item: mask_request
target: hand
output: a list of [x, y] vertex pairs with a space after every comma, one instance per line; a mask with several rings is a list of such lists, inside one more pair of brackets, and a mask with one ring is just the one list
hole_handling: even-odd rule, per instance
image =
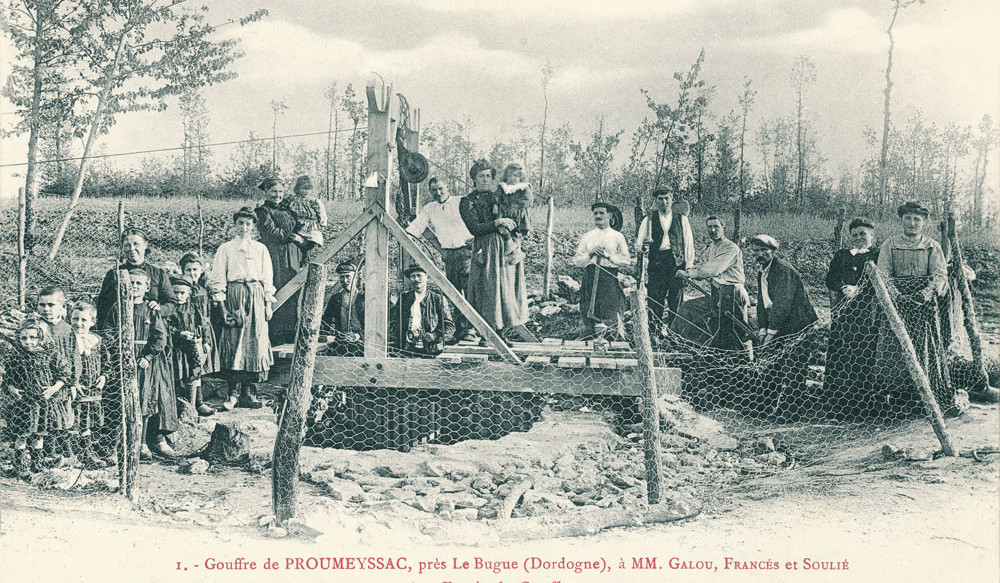
[[146, 302], [148, 307], [151, 311], [157, 311], [161, 308], [160, 307], [157, 301], [150, 300]]
[[858, 292], [858, 286], [850, 285], [843, 285], [841, 290], [845, 297], [850, 298], [855, 297]]
[[103, 375], [99, 377], [98, 377], [97, 381], [95, 384], [95, 389], [99, 390], [104, 388], [103, 387], [105, 386], [107, 378]]
[[23, 395], [21, 391], [11, 386], [8, 386], [7, 388], [11, 395], [16, 399], [21, 399]]
[[683, 279], [689, 279], [689, 277], [688, 273], [684, 270], [678, 270], [675, 275], [677, 277]]
[[647, 253], [649, 251], [651, 244], [649, 241], [645, 241], [642, 245], [642, 251], [643, 253]]
[[294, 242], [295, 243], [300, 244], [304, 242], [304, 240], [302, 236], [296, 233], [294, 233], [289, 236], [290, 241]]
[[141, 357], [137, 362], [138, 369], [139, 368], [144, 370], [146, 369], [150, 366], [150, 362], [148, 358], [146, 357]]
[[63, 386], [62, 382], [58, 382], [53, 385], [49, 387], [43, 392], [42, 396], [44, 400], [49, 400], [54, 394], [60, 390]]
[[494, 221], [495, 226], [506, 229], [510, 232], [516, 228], [516, 223], [512, 219], [506, 218], [499, 218]]
[[436, 342], [436, 335], [433, 333], [429, 333], [429, 332], [423, 334], [423, 340], [425, 344], [432, 344]]
[[182, 331], [181, 330], [180, 335], [183, 339], [191, 341], [195, 339], [195, 336], [193, 332], [187, 331]]
[[272, 303], [266, 303], [265, 306], [265, 319], [266, 321], [270, 321], [273, 315]]
[[78, 394], [82, 393], [83, 385], [75, 384], [71, 386], [71, 399], [74, 400], [76, 399]]

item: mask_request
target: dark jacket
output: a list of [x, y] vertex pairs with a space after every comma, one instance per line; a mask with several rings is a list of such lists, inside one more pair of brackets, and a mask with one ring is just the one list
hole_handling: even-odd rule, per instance
[[[96, 302], [97, 315], [96, 330], [103, 330], [110, 329], [117, 325], [118, 311], [118, 296], [116, 272], [121, 269], [131, 270], [137, 267], [123, 262], [119, 267], [108, 271], [102, 283], [101, 289]], [[175, 304], [176, 300], [167, 274], [160, 268], [146, 261], [138, 267], [146, 272], [150, 279], [150, 285], [145, 297], [147, 301], [154, 301], [162, 305]]]
[[839, 293], [843, 285], [857, 285], [863, 273], [865, 265], [869, 260], [877, 264], [879, 249], [873, 248], [866, 252], [852, 255], [851, 250], [846, 248], [836, 251], [833, 257], [825, 281], [827, 288], [832, 291]]
[[773, 304], [770, 309], [765, 309], [761, 287], [760, 272], [757, 276], [758, 291], [757, 296], [757, 315], [759, 328], [778, 330], [776, 337], [784, 336], [797, 333], [817, 320], [817, 316], [802, 283], [800, 275], [792, 265], [781, 257], [775, 255], [770, 265], [767, 276], [768, 292]]
[[[421, 328], [422, 332], [431, 336], [432, 342], [424, 342], [423, 352], [433, 355], [441, 353], [446, 339], [454, 334], [455, 328], [452, 318], [449, 304], [439, 292], [428, 289], [421, 304]], [[415, 292], [411, 290], [403, 293], [399, 301], [392, 309], [391, 322], [400, 322], [394, 343], [399, 349], [412, 351], [413, 347], [406, 340], [407, 327], [415, 297]]]
[[321, 324], [321, 335], [332, 335], [335, 331], [344, 332], [353, 332], [359, 334], [363, 339], [364, 335], [365, 308], [364, 304], [365, 298], [363, 290], [355, 291], [352, 302], [350, 293], [342, 288], [338, 288], [329, 301], [323, 314]]

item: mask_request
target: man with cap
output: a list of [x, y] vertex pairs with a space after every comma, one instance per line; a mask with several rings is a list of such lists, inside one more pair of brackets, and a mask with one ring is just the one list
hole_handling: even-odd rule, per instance
[[[760, 269], [758, 273], [757, 313], [760, 341], [766, 346], [777, 340], [792, 337], [817, 321], [817, 316], [802, 282], [800, 274], [791, 264], [777, 254], [779, 242], [770, 235], [760, 234], [750, 239], [751, 251]], [[782, 347], [780, 355], [764, 372], [763, 395], [755, 404], [768, 414], [787, 420], [798, 420], [804, 412], [804, 398], [810, 345], [809, 338], [805, 336]]]
[[[460, 293], [464, 293], [469, 277], [472, 243], [473, 236], [465, 225], [459, 210], [461, 197], [451, 196], [444, 183], [436, 177], [431, 177], [428, 182], [428, 187], [434, 199], [423, 206], [406, 229], [407, 233], [414, 237], [421, 237], [428, 230], [432, 233], [443, 258], [447, 278]], [[475, 330], [464, 316], [458, 311], [454, 316], [457, 334], [462, 340], [477, 341]], [[433, 242], [431, 237], [428, 242]]]
[[694, 240], [687, 213], [689, 209], [687, 203], [673, 205], [673, 191], [669, 188], [657, 188], [652, 194], [655, 204], [655, 211], [648, 214], [641, 222], [637, 231], [636, 249], [646, 254], [647, 276], [647, 287], [650, 311], [664, 327], [672, 323], [683, 299], [684, 279], [676, 277], [677, 271], [694, 265]]
[[362, 356], [364, 352], [364, 290], [354, 284], [357, 268], [351, 261], [344, 261], [337, 266], [339, 285], [328, 302], [321, 321], [321, 334], [330, 337], [323, 354], [339, 356]]
[[618, 277], [619, 269], [630, 264], [631, 260], [627, 243], [622, 233], [610, 227], [611, 205], [599, 201], [591, 205], [595, 227], [583, 235], [571, 260], [572, 264], [585, 270], [581, 288], [580, 312], [581, 316], [580, 333], [582, 337], [593, 337], [598, 330], [603, 331], [611, 325], [615, 326], [620, 336], [624, 336], [624, 296]]
[[403, 273], [410, 281], [412, 288], [402, 294], [398, 302], [392, 309], [391, 322], [398, 323], [396, 347], [406, 355], [416, 356], [420, 355], [435, 356], [443, 351], [444, 343], [455, 331], [449, 304], [440, 293], [428, 288], [426, 270], [417, 264], [413, 264]]

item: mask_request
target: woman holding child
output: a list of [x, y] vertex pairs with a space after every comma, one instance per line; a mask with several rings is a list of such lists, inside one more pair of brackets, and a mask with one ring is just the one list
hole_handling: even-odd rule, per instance
[[[295, 215], [288, 205], [283, 204], [284, 194], [281, 182], [274, 178], [265, 178], [258, 187], [264, 193], [265, 199], [255, 210], [259, 240], [267, 249], [272, 267], [272, 280], [275, 288], [279, 289], [295, 276], [304, 263], [305, 255], [300, 244], [304, 240], [297, 233], [299, 225]], [[294, 341], [297, 320], [297, 294], [286, 301], [274, 314], [270, 323], [270, 341], [275, 345]]]

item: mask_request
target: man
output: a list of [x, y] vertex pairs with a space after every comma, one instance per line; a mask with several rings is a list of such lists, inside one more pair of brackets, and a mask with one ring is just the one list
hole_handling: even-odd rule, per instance
[[684, 280], [675, 276], [677, 272], [694, 264], [694, 249], [693, 236], [687, 215], [687, 205], [673, 205], [673, 192], [667, 188], [658, 188], [653, 193], [656, 212], [648, 214], [642, 221], [637, 232], [636, 249], [646, 255], [647, 271], [647, 289], [652, 315], [666, 327], [672, 323], [683, 298]]
[[406, 355], [419, 355], [434, 356], [442, 352], [446, 340], [454, 333], [455, 329], [449, 305], [443, 296], [438, 292], [428, 289], [426, 272], [421, 266], [414, 264], [405, 271], [405, 275], [410, 281], [412, 289], [403, 293], [398, 302], [393, 308], [391, 321], [402, 323], [396, 339], [396, 346]]
[[610, 204], [597, 202], [591, 206], [595, 227], [583, 235], [571, 262], [576, 266], [585, 269], [581, 290], [580, 312], [581, 316], [580, 333], [582, 337], [587, 338], [605, 330], [612, 324], [617, 328], [619, 337], [624, 337], [624, 295], [618, 279], [618, 269], [631, 263], [627, 242], [620, 232], [610, 227]]
[[732, 320], [736, 320], [746, 325], [749, 299], [745, 286], [744, 264], [742, 251], [739, 246], [726, 237], [724, 223], [720, 217], [713, 215], [706, 218], [706, 228], [711, 242], [705, 253], [704, 261], [697, 267], [676, 272], [679, 279], [710, 280], [713, 317], [717, 323], [710, 346], [732, 350], [744, 348], [749, 342], [742, 326]]
[[357, 268], [350, 260], [338, 264], [337, 270], [340, 286], [329, 300], [321, 322], [321, 332], [331, 337], [323, 354], [338, 356], [362, 356], [364, 352], [363, 338], [364, 330], [364, 290], [356, 289], [354, 284]]
[[804, 400], [811, 340], [808, 335], [794, 336], [816, 321], [817, 317], [797, 270], [784, 259], [776, 255], [779, 245], [777, 239], [761, 233], [750, 240], [753, 255], [760, 268], [758, 275], [757, 314], [760, 339], [764, 346], [780, 341], [777, 356], [764, 372], [762, 387], [763, 394], [753, 400], [761, 411], [780, 420], [797, 421], [806, 413]]
[[816, 321], [817, 317], [797, 270], [787, 261], [776, 255], [779, 245], [778, 241], [769, 235], [763, 234], [753, 237], [750, 241], [753, 255], [760, 268], [758, 275], [757, 311], [760, 340], [765, 345], [776, 339], [798, 333]]
[[[443, 258], [447, 278], [458, 291], [464, 294], [469, 275], [472, 241], [473, 237], [465, 225], [459, 210], [461, 199], [450, 195], [444, 183], [436, 177], [430, 177], [428, 187], [434, 199], [422, 207], [415, 218], [406, 229], [408, 234], [414, 237], [420, 237], [429, 229], [433, 234]], [[478, 341], [475, 331], [464, 316], [459, 311], [455, 316], [457, 336], [463, 340]]]

